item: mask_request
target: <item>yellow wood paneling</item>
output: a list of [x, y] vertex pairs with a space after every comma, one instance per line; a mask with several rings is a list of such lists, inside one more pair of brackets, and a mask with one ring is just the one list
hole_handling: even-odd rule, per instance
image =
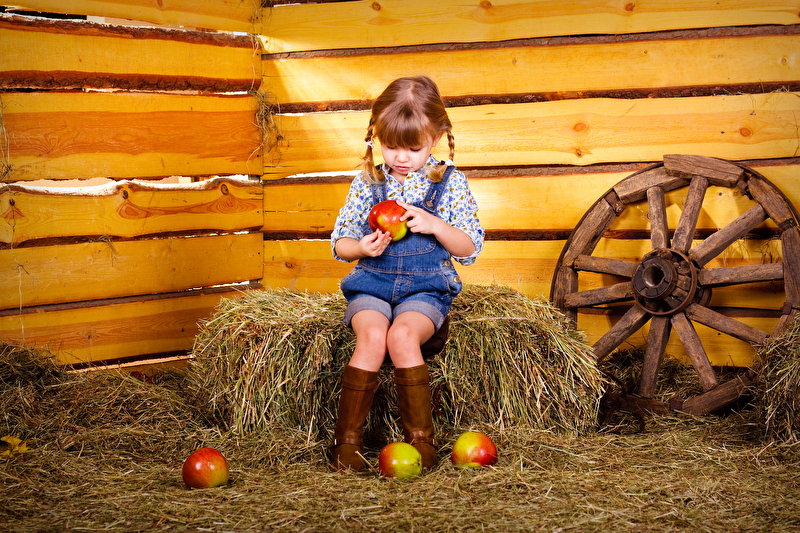
[[[512, 287], [532, 298], [548, 299], [552, 276], [564, 241], [516, 242], [489, 241], [475, 264], [466, 267], [457, 265], [457, 269], [464, 283], [483, 284], [497, 283]], [[326, 241], [265, 241], [265, 277], [262, 281], [265, 286], [324, 292], [339, 291], [339, 281], [355, 265], [335, 261], [330, 254], [330, 243]], [[743, 365], [751, 364], [753, 349], [748, 344], [698, 325], [697, 329], [713, 363]], [[780, 290], [767, 294], [757, 288], [735, 287], [715, 290], [712, 304], [742, 307], [757, 307], [763, 303], [769, 310], [780, 298]], [[590, 342], [594, 344], [618, 319], [601, 315], [581, 315], [578, 320], [579, 329], [585, 332]], [[635, 241], [613, 241], [613, 251], [601, 242], [597, 254], [623, 259], [637, 257], [649, 250], [646, 243]], [[741, 321], [769, 332], [774, 328], [777, 319], [745, 317]], [[751, 264], [761, 258], [759, 250], [743, 249], [745, 257], [738, 261], [732, 257], [724, 265]], [[646, 327], [643, 332], [632, 335], [624, 347], [642, 347], [646, 340]], [[667, 353], [677, 357], [685, 357], [685, 352], [677, 340], [671, 339]], [[581, 291], [614, 281], [590, 276], [588, 284], [582, 282]], [[722, 262], [714, 261], [709, 266], [721, 266]], [[729, 295], [720, 299], [717, 294]]]
[[316, 240], [297, 240], [293, 241], [264, 241], [264, 262], [263, 277], [260, 281], [265, 287], [276, 288], [287, 288], [317, 292], [334, 292], [338, 290], [340, 280], [349, 272], [353, 265], [335, 260], [332, 256], [330, 241]]
[[147, 294], [165, 293], [259, 279], [262, 275], [262, 257], [263, 247], [261, 233], [185, 238], [174, 238], [116, 242], [96, 241], [77, 244], [20, 248], [0, 250], [0, 309], [4, 309]]
[[[470, 177], [469, 182], [471, 190], [478, 204], [481, 223], [489, 230], [570, 230], [576, 226], [586, 211], [614, 185], [632, 174], [632, 172], [584, 173], [554, 175], [534, 175], [532, 170], [529, 176], [501, 175], [489, 177]], [[290, 179], [265, 182], [265, 199], [264, 230], [268, 232], [331, 232], [338, 212], [344, 203], [350, 183], [332, 182], [298, 182]], [[701, 229], [714, 229], [728, 224], [754, 204], [737, 189], [712, 186], [707, 193], [697, 227]], [[768, 178], [796, 205], [800, 205], [800, 165], [758, 166], [751, 167]], [[629, 205], [626, 211], [611, 225], [614, 230], [649, 230], [649, 223], [647, 205], [645, 201]], [[681, 212], [686, 193], [686, 187], [666, 194], [666, 201], [669, 227], [674, 229]]]
[[71, 0], [67, 3], [62, 0], [15, 0], [14, 5], [43, 12], [90, 15], [91, 16], [121, 18], [150, 22], [156, 24], [252, 33], [260, 33], [260, 10], [258, 2], [238, 0], [159, 0], [155, 3], [151, 0]]
[[542, 46], [520, 46], [484, 49], [395, 52], [388, 61], [385, 52], [334, 57], [270, 57], [263, 62], [264, 88], [281, 104], [304, 102], [373, 101], [400, 72], [404, 75], [426, 74], [434, 78], [444, 96], [519, 94], [543, 93], [574, 97], [588, 91], [613, 91], [706, 86], [728, 86], [742, 84], [796, 82], [800, 77], [799, 56], [794, 52], [800, 48], [800, 35], [776, 35], [697, 39], [693, 38], [590, 44], [570, 44]]
[[286, 52], [340, 48], [386, 47], [436, 43], [501, 41], [513, 39], [570, 35], [643, 33], [665, 30], [765, 24], [797, 24], [800, 5], [796, 0], [726, 0], [642, 0], [634, 2], [600, 0], [555, 2], [548, 0], [500, 0], [467, 2], [412, 0], [363, 0], [352, 2], [282, 5], [266, 9], [263, 16], [263, 31], [268, 52]]
[[[520, 104], [498, 104], [451, 108], [449, 112], [456, 141], [455, 163], [460, 167], [505, 166], [545, 164], [586, 165], [605, 162], [660, 161], [664, 154], [683, 153], [717, 157], [733, 160], [794, 157], [800, 149], [797, 128], [800, 103], [797, 93], [777, 92], [768, 94], [652, 99], [590, 99]], [[369, 112], [279, 115], [279, 124], [282, 141], [265, 156], [265, 178], [277, 178], [298, 173], [351, 170], [363, 154]], [[442, 149], [433, 152], [435, 156], [447, 157]]]
[[344, 204], [350, 183], [319, 182], [311, 183], [293, 182], [289, 179], [278, 182], [266, 182], [264, 191], [265, 195], [264, 212], [264, 231], [295, 231], [300, 232], [319, 231], [328, 232], [332, 231], [338, 211]]
[[231, 291], [208, 294], [195, 294], [178, 297], [120, 303], [110, 303], [102, 306], [60, 310], [55, 309], [25, 314], [0, 316], [0, 338], [5, 342], [42, 349], [46, 348], [56, 355], [58, 361], [65, 364], [92, 363], [112, 359], [191, 350], [195, 335], [199, 332], [198, 322], [212, 315], [214, 307], [222, 297], [234, 297], [238, 292]]
[[215, 44], [211, 38], [205, 41], [187, 38], [183, 32], [150, 30], [142, 35], [126, 34], [101, 25], [88, 25], [77, 22], [64, 22], [39, 25], [19, 21], [24, 19], [12, 17], [1, 17], [0, 24], [0, 75], [9, 80], [31, 80], [33, 88], [38, 86], [37, 79], [47, 81], [49, 77], [66, 80], [75, 80], [71, 87], [100, 87], [185, 89], [192, 88], [200, 89], [217, 84], [223, 91], [225, 86], [258, 88], [260, 81], [260, 52], [257, 45], [244, 38], [238, 47], [230, 38]]
[[8, 143], [3, 146], [11, 169], [5, 181], [102, 177], [121, 178], [153, 177], [177, 175], [190, 176], [222, 174], [260, 174], [262, 166], [260, 150], [261, 137], [255, 118], [258, 105], [256, 99], [249, 95], [225, 97], [144, 93], [4, 93], [0, 97]]
[[[510, 286], [531, 297], [549, 298], [553, 274], [565, 241], [487, 241], [482, 253], [473, 265], [456, 267], [464, 282], [482, 284], [494, 282]], [[332, 292], [339, 290], [339, 282], [356, 263], [344, 263], [333, 259], [329, 240], [299, 240], [295, 241], [264, 241], [264, 277], [261, 281], [266, 287], [283, 287], [309, 291]], [[785, 301], [782, 283], [767, 284], [763, 283], [713, 289], [712, 305], [719, 306], [779, 310]], [[707, 268], [760, 264], [764, 262], [781, 261], [781, 250], [778, 241], [739, 241], [707, 264]], [[593, 255], [637, 262], [652, 249], [649, 241], [601, 239]], [[586, 290], [617, 283], [620, 279], [604, 275], [581, 272], [579, 290]]]
[[263, 223], [263, 189], [258, 182], [217, 178], [190, 185], [163, 185], [126, 181], [84, 189], [80, 194], [71, 189], [49, 189], [19, 185], [0, 185], [0, 242], [18, 244], [29, 240], [60, 237], [89, 236], [133, 237], [168, 232], [186, 232], [204, 230], [216, 230], [231, 231], [260, 228]]

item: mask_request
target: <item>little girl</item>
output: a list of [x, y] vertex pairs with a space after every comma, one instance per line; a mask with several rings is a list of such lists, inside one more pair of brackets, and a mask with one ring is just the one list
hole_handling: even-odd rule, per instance
[[[334, 258], [344, 261], [358, 260], [358, 265], [341, 281], [341, 289], [348, 303], [344, 319], [356, 334], [356, 347], [342, 378], [342, 389], [332, 451], [332, 466], [337, 469], [363, 470], [366, 465], [361, 454], [363, 429], [378, 383], [378, 373], [387, 353], [395, 367], [394, 374], [404, 439], [421, 452], [423, 469], [432, 469], [438, 462], [434, 436], [428, 368], [422, 356], [421, 346], [443, 326], [454, 297], [461, 291], [462, 285], [450, 257], [465, 265], [473, 263], [483, 247], [484, 231], [476, 215], [477, 206], [464, 175], [453, 167], [454, 143], [450, 121], [437, 86], [430, 78], [421, 76], [394, 80], [374, 102], [366, 137], [366, 154], [336, 221], [331, 239]], [[407, 222], [409, 233], [401, 240], [392, 243], [390, 234], [369, 228], [367, 219], [372, 206], [385, 199], [396, 199], [406, 211], [402, 218]], [[447, 139], [450, 157], [444, 162], [438, 162], [430, 153], [444, 134]], [[384, 163], [376, 168], [373, 159], [374, 141], [379, 143]]]

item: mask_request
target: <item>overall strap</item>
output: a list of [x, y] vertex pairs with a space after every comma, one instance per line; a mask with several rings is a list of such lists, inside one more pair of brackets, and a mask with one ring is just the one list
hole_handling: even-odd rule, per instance
[[450, 165], [448, 165], [440, 181], [436, 183], [432, 183], [429, 188], [422, 203], [421, 207], [430, 213], [435, 214], [436, 209], [444, 193], [447, 182], [454, 167]]

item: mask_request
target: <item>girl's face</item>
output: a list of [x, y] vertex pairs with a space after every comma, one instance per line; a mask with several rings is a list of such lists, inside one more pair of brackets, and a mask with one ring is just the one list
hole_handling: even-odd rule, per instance
[[390, 168], [390, 175], [402, 182], [409, 173], [419, 170], [427, 161], [434, 147], [437, 143], [440, 137], [429, 140], [424, 144], [405, 148], [389, 146], [380, 143], [381, 151], [385, 162]]

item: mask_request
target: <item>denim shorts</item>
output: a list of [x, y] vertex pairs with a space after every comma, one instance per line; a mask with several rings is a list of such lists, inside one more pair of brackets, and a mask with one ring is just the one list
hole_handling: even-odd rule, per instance
[[354, 315], [361, 310], [374, 310], [380, 312], [391, 322], [401, 313], [409, 311], [419, 312], [428, 317], [434, 325], [436, 330], [440, 328], [450, 310], [453, 299], [462, 289], [462, 283], [454, 268], [424, 273], [410, 273], [392, 274], [375, 271], [356, 266], [341, 282], [342, 291], [348, 302], [344, 317], [345, 323], [349, 326]]

